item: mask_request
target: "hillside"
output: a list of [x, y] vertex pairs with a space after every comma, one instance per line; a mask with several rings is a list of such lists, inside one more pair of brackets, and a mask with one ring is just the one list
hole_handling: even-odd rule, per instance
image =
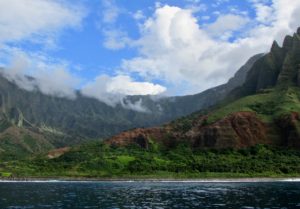
[[189, 144], [195, 148], [215, 148], [219, 149], [228, 148], [243, 148], [260, 144], [290, 147], [300, 149], [300, 119], [300, 81], [300, 28], [297, 32], [292, 36], [286, 36], [282, 48], [275, 41], [270, 52], [257, 60], [249, 71], [244, 84], [231, 92], [226, 99], [216, 106], [204, 112], [175, 121], [170, 124], [160, 128], [146, 129], [140, 129], [123, 133], [108, 140], [107, 143], [115, 146], [123, 145], [138, 144], [146, 149], [150, 140], [165, 144], [184, 142]]
[[[227, 95], [232, 89], [243, 84], [246, 74], [256, 60], [263, 55], [259, 54], [251, 58], [236, 74], [228, 83], [208, 90], [199, 94], [179, 97], [168, 97], [157, 99], [153, 99], [149, 96], [135, 96], [127, 97], [128, 102], [134, 102], [141, 100], [143, 106], [150, 111], [144, 112], [139, 112], [125, 108], [120, 104], [115, 107], [109, 106], [95, 99], [84, 97], [78, 91], [76, 99], [71, 99], [52, 96], [42, 94], [37, 88], [33, 91], [28, 91], [19, 87], [13, 79], [8, 80], [4, 75], [0, 74], [0, 141], [1, 157], [15, 155], [16, 149], [23, 150], [22, 153], [35, 154], [54, 148], [62, 147], [77, 144], [91, 140], [107, 138], [126, 130], [139, 127], [148, 127], [165, 123], [181, 116], [189, 114], [197, 110], [208, 107], [215, 104]], [[32, 145], [25, 144], [19, 141], [27, 137], [29, 132], [31, 137]], [[38, 144], [37, 148], [27, 148], [34, 144]], [[6, 129], [11, 130], [10, 134], [6, 134]], [[26, 79], [35, 79], [28, 76]], [[3, 144], [7, 142], [9, 145]]]
[[300, 29], [292, 36], [287, 36], [281, 48], [275, 41], [270, 52], [259, 58], [252, 66], [246, 75], [244, 84], [233, 89], [226, 98], [216, 105], [181, 118], [165, 125], [152, 128], [139, 128], [123, 132], [102, 142], [96, 142], [55, 150], [30, 159], [0, 165], [0, 172], [9, 174], [13, 176], [62, 176], [66, 177], [137, 178], [190, 178], [213, 177], [245, 177], [262, 176], [267, 177], [300, 176], [300, 111]]

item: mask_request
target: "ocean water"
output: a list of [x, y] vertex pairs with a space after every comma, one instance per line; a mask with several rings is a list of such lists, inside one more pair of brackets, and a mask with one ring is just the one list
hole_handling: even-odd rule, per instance
[[260, 208], [300, 208], [300, 182], [201, 182], [0, 182], [0, 209], [22, 209], [49, 208], [54, 209], [101, 208], [106, 209], [128, 208], [132, 209], [145, 208], [155, 208], [159, 209], [168, 208], [231, 208], [236, 209], [241, 208], [245, 209]]

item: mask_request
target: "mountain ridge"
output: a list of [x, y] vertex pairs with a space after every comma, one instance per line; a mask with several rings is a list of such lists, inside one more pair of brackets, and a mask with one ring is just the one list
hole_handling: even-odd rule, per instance
[[[124, 108], [120, 104], [113, 108], [95, 99], [83, 97], [79, 92], [74, 100], [70, 99], [46, 95], [37, 90], [32, 91], [28, 91], [21, 88], [14, 82], [7, 79], [1, 73], [0, 78], [0, 132], [4, 131], [5, 128], [12, 127], [21, 131], [25, 129], [33, 134], [43, 135], [48, 142], [53, 146], [57, 148], [82, 143], [91, 140], [106, 138], [114, 135], [126, 130], [138, 127], [149, 127], [155, 125], [160, 125], [174, 119], [191, 113], [200, 109], [208, 107], [213, 105], [226, 96], [233, 88], [242, 84], [245, 78], [245, 75], [253, 63], [262, 55], [260, 54], [249, 59], [247, 63], [241, 67], [234, 77], [225, 84], [205, 91], [199, 94], [179, 97], [164, 98], [153, 100], [148, 96], [129, 96], [128, 99], [134, 103], [142, 98], [144, 104], [152, 113], [138, 112]], [[26, 77], [26, 79], [35, 79], [30, 77]], [[164, 111], [159, 111], [161, 107]]]
[[[28, 176], [49, 177], [58, 176], [63, 177], [128, 178], [132, 179], [141, 178], [195, 178], [222, 177], [282, 177], [299, 176], [300, 171], [300, 101], [299, 67], [300, 63], [300, 32], [292, 37], [288, 35], [282, 47], [274, 42], [269, 53], [265, 54], [256, 60], [246, 73], [245, 82], [241, 85], [232, 89], [227, 96], [217, 104], [172, 121], [161, 126], [146, 128], [139, 128], [128, 130], [102, 141], [97, 141], [60, 149], [56, 149], [23, 161], [0, 163], [0, 174], [21, 177]], [[211, 95], [218, 95], [212, 88]]]
[[279, 146], [285, 146], [300, 149], [300, 62], [300, 27], [293, 37], [287, 35], [281, 48], [275, 41], [273, 44], [270, 51], [256, 61], [248, 72], [244, 84], [232, 90], [227, 99], [222, 103], [204, 112], [200, 113], [180, 119], [159, 129], [159, 135], [157, 135], [158, 128], [150, 129], [146, 131], [140, 130], [126, 132], [108, 139], [107, 144], [114, 146], [127, 146], [134, 144], [146, 149], [149, 140], [166, 145], [171, 142], [176, 144], [187, 143], [194, 148], [212, 148], [216, 149], [233, 148], [239, 149], [260, 144]]

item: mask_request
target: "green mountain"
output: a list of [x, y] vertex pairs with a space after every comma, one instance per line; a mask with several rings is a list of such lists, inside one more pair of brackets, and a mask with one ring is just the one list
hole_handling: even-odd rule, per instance
[[[76, 99], [70, 99], [46, 95], [41, 93], [38, 88], [32, 91], [28, 91], [23, 89], [16, 84], [15, 80], [7, 79], [3, 70], [0, 76], [0, 156], [12, 156], [17, 153], [30, 154], [35, 154], [43, 152], [50, 149], [68, 146], [82, 143], [90, 140], [103, 139], [114, 135], [126, 130], [138, 127], [148, 127], [162, 124], [184, 115], [187, 115], [197, 110], [208, 107], [215, 104], [227, 95], [232, 89], [243, 84], [248, 71], [256, 60], [263, 55], [256, 55], [249, 60], [236, 74], [228, 83], [208, 90], [198, 94], [194, 95], [178, 97], [167, 97], [158, 99], [154, 99], [149, 96], [133, 96], [125, 98], [125, 102], [134, 103], [141, 100], [143, 105], [148, 111], [146, 112], [140, 112], [129, 109], [120, 104], [115, 107], [108, 106], [104, 103], [94, 99], [82, 96], [78, 91]], [[31, 80], [35, 78], [28, 77], [24, 79]]]
[[[270, 52], [255, 60], [245, 75], [243, 84], [231, 89], [223, 100], [214, 105], [185, 117], [182, 117], [167, 124], [153, 128], [139, 128], [123, 132], [102, 142], [95, 142], [51, 151], [46, 155], [40, 155], [29, 160], [23, 160], [12, 163], [0, 164], [0, 172], [17, 176], [59, 176], [63, 177], [156, 178], [240, 177], [267, 176], [269, 177], [299, 176], [300, 172], [300, 37], [300, 29], [292, 36], [287, 36], [281, 48], [275, 41]], [[214, 90], [207, 90], [213, 95]]]
[[147, 148], [150, 140], [167, 145], [172, 141], [171, 145], [185, 142], [196, 148], [215, 148], [219, 149], [228, 148], [243, 148], [260, 144], [265, 144], [289, 147], [300, 149], [300, 67], [300, 29], [292, 36], [287, 36], [284, 41], [283, 46], [279, 48], [278, 43], [274, 42], [270, 52], [258, 59], [253, 65], [249, 71], [243, 85], [232, 90], [226, 99], [214, 107], [188, 117], [179, 119], [163, 127], [151, 129], [139, 129], [123, 133], [110, 139], [107, 143], [118, 146], [122, 144], [126, 146], [133, 143], [138, 144], [142, 147]]

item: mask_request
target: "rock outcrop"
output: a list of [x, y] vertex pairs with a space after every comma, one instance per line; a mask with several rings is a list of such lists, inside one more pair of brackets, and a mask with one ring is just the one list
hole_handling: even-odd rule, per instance
[[47, 157], [49, 159], [53, 159], [57, 158], [70, 151], [72, 149], [69, 147], [65, 147], [63, 148], [55, 149], [48, 152]]
[[166, 131], [162, 128], [151, 128], [143, 129], [140, 128], [129, 131], [123, 132], [121, 134], [117, 135], [106, 141], [106, 143], [112, 146], [127, 146], [132, 145], [134, 144], [139, 146], [142, 148], [147, 149], [149, 148], [149, 144], [151, 140], [158, 141], [156, 140], [161, 140], [164, 138]]
[[289, 35], [285, 37], [282, 47], [281, 48], [275, 40], [273, 43], [270, 52], [266, 54], [254, 63], [252, 67], [249, 71], [244, 83], [241, 88], [236, 89], [229, 95], [236, 99], [245, 96], [257, 93], [263, 89], [272, 88], [279, 85], [283, 87], [300, 84], [299, 77], [298, 73], [300, 61], [300, 39], [299, 28], [297, 32], [292, 36]]
[[127, 146], [135, 144], [148, 150], [150, 141], [157, 142], [167, 147], [171, 147], [181, 142], [189, 143], [194, 148], [212, 148], [216, 149], [233, 148], [242, 148], [252, 146], [256, 144], [272, 144], [272, 141], [268, 140], [267, 134], [268, 126], [259, 120], [254, 112], [237, 112], [212, 124], [206, 125], [205, 124], [206, 117], [201, 117], [194, 121], [195, 126], [185, 133], [174, 130], [170, 125], [163, 128], [136, 129], [122, 133], [106, 141], [107, 144], [114, 146]]
[[278, 125], [281, 129], [282, 138], [284, 139], [282, 143], [283, 143], [284, 146], [300, 149], [300, 114], [297, 112], [293, 112], [289, 115], [285, 115], [279, 118], [277, 122], [278, 122]]
[[256, 144], [267, 144], [272, 143], [267, 140], [267, 125], [262, 122], [257, 117], [255, 113], [251, 112], [237, 112], [226, 117], [212, 124], [204, 126], [201, 125], [197, 127], [195, 127], [187, 133], [188, 138], [190, 138], [192, 142], [193, 147], [199, 148], [214, 148], [218, 149], [227, 148], [241, 148], [248, 147], [252, 146]]

